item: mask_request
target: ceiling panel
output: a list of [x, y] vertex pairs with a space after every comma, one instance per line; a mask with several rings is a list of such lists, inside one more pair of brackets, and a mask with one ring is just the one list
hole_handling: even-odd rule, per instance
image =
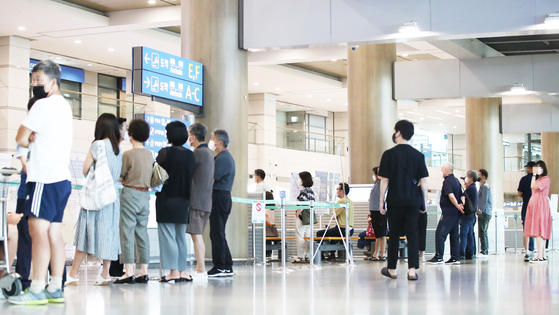
[[559, 53], [559, 34], [548, 34], [544, 35], [514, 36], [504, 37], [484, 38], [478, 39], [482, 42], [506, 56], [530, 55], [543, 54], [555, 54]]
[[146, 0], [67, 0], [62, 2], [67, 2], [79, 5], [95, 10], [103, 12], [112, 12], [117, 11], [139, 9], [146, 8], [167, 6], [174, 5], [180, 5], [181, 0], [155, 0], [155, 3], [151, 4]]
[[347, 78], [347, 60], [342, 60], [332, 59], [334, 60], [312, 62], [294, 63], [290, 65], [292, 65], [304, 69], [319, 73], [333, 77], [340, 78]]

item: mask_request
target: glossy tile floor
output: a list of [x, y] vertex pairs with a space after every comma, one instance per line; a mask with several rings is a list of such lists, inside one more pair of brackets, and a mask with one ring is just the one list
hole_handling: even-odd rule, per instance
[[[468, 262], [459, 266], [421, 266], [419, 282], [409, 282], [406, 278], [404, 261], [399, 264], [400, 277], [396, 280], [388, 279], [379, 274], [384, 263], [360, 261], [353, 267], [325, 264], [319, 269], [314, 270], [298, 265], [289, 265], [295, 271], [285, 273], [275, 271], [278, 266], [234, 266], [236, 276], [230, 279], [213, 280], [176, 284], [162, 284], [152, 281], [146, 285], [113, 285], [106, 287], [93, 287], [96, 270], [90, 270], [87, 284], [83, 280], [78, 287], [67, 287], [65, 294], [67, 304], [36, 307], [11, 305], [0, 299], [0, 314], [89, 314], [93, 315], [114, 314], [198, 314], [413, 314], [559, 314], [559, 252], [551, 252], [549, 264], [537, 265], [525, 263], [520, 255], [490, 255], [488, 259]], [[155, 277], [158, 270], [152, 270]]]

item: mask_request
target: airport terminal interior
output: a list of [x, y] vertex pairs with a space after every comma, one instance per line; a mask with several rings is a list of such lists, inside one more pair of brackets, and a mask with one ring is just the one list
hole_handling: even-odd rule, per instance
[[[2, 176], [0, 228], [0, 314], [430, 314], [559, 314], [559, 179], [559, 0], [442, 1], [438, 0], [369, 1], [323, 0], [0, 0], [0, 172]], [[27, 123], [37, 110], [28, 110], [28, 99], [38, 97], [37, 77], [47, 59], [60, 66], [59, 91], [72, 112], [70, 160], [66, 159], [72, 188], [60, 223], [66, 262], [65, 275], [69, 275], [77, 250], [84, 212], [83, 193], [90, 185], [81, 172], [90, 159], [98, 121], [120, 118], [120, 152], [136, 151], [139, 122], [149, 125], [149, 136], [144, 143], [154, 161], [172, 143], [169, 126], [188, 127], [184, 146], [197, 156], [198, 143], [206, 142], [215, 154], [230, 152], [235, 169], [225, 198], [217, 176], [206, 198], [214, 200], [199, 233], [192, 232], [194, 207], [184, 206], [190, 213], [182, 262], [189, 280], [164, 282], [170, 271], [162, 267], [167, 253], [156, 202], [177, 175], [171, 174], [166, 184], [148, 189], [118, 184], [121, 215], [126, 188], [146, 197], [147, 263], [137, 264], [136, 275], [147, 265], [146, 281], [119, 283], [123, 267], [116, 258], [110, 265], [118, 271], [99, 286], [99, 275], [108, 262], [90, 252], [76, 270], [80, 280], [64, 277], [62, 300], [39, 303], [12, 303], [15, 296], [31, 296], [19, 269], [23, 254], [8, 253], [9, 244], [22, 246], [21, 224], [9, 224], [20, 204], [31, 204], [37, 194], [20, 197], [20, 187], [33, 187], [23, 179], [20, 134], [25, 129], [41, 140], [41, 134]], [[390, 184], [388, 180], [388, 229], [377, 231], [380, 192], [389, 173], [374, 173], [385, 152], [404, 140], [423, 156], [428, 176], [420, 182], [425, 195], [424, 225], [418, 224], [424, 243], [415, 280], [408, 277], [408, 263], [417, 255], [408, 248], [418, 241], [407, 235], [390, 235]], [[471, 216], [456, 217], [456, 235], [469, 226], [468, 239], [457, 257], [454, 232], [444, 234], [448, 206], [456, 208], [448, 194], [450, 173], [462, 189], [473, 188], [477, 203]], [[387, 266], [387, 252], [376, 248], [385, 233], [398, 241], [396, 272]], [[227, 270], [218, 266], [223, 244], [215, 234], [224, 233], [233, 263]], [[231, 204], [224, 229], [217, 231], [218, 214], [225, 200]], [[119, 247], [140, 262], [140, 244], [125, 249], [121, 238]], [[415, 129], [410, 140], [395, 125], [411, 122]], [[541, 233], [532, 249], [524, 235], [535, 230]], [[208, 128], [202, 142], [194, 134], [199, 123]], [[59, 277], [47, 274], [44, 285], [55, 286]], [[206, 254], [199, 257], [193, 240], [201, 241]], [[34, 154], [40, 155], [28, 137], [31, 168]], [[301, 244], [310, 244], [310, 260], [303, 257]], [[332, 228], [338, 235], [322, 237], [320, 230]], [[199, 262], [204, 260], [208, 274], [197, 274]], [[122, 214], [114, 229], [124, 235]], [[29, 280], [33, 279], [34, 266], [27, 266]], [[344, 234], [349, 219], [353, 235]], [[30, 229], [41, 218], [30, 218]], [[226, 144], [219, 129], [228, 132]], [[215, 159], [215, 175], [222, 159]], [[309, 210], [317, 215], [311, 225]], [[10, 254], [13, 266], [4, 261]]]

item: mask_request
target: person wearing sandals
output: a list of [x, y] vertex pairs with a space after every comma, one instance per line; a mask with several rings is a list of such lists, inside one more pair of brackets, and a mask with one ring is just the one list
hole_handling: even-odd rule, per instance
[[[133, 149], [123, 153], [122, 169], [119, 180], [124, 186], [120, 195], [121, 208], [120, 225], [120, 238], [122, 253], [120, 258], [125, 267], [125, 274], [113, 283], [118, 284], [148, 283], [149, 279], [147, 272], [150, 254], [150, 247], [147, 226], [149, 218], [150, 186], [153, 167], [153, 155], [144, 145], [150, 135], [150, 126], [145, 120], [135, 119], [129, 125], [129, 136]], [[140, 275], [135, 276], [135, 258], [141, 265]]]
[[381, 214], [379, 201], [380, 199], [380, 186], [381, 182], [379, 178], [379, 167], [373, 167], [373, 176], [374, 184], [370, 194], [369, 203], [369, 208], [371, 220], [372, 225], [375, 232], [375, 248], [371, 255], [370, 260], [375, 261], [384, 261], [387, 259], [384, 257], [386, 245], [387, 219], [386, 215]]
[[[410, 145], [410, 141], [414, 134], [414, 124], [406, 120], [400, 120], [395, 125], [392, 139], [396, 146], [384, 152], [381, 159], [379, 174], [381, 180], [379, 208], [381, 214], [386, 214], [390, 228], [390, 234], [395, 236], [389, 239], [388, 250], [388, 261], [387, 266], [381, 270], [381, 274], [392, 279], [397, 279], [396, 267], [398, 262], [399, 240], [399, 235], [406, 235], [408, 244], [408, 280], [419, 280], [416, 271], [419, 265], [418, 228], [419, 214], [426, 209], [428, 186], [427, 179], [429, 175], [425, 162], [424, 155]], [[386, 200], [388, 209], [385, 209], [385, 194], [388, 189]]]
[[[97, 211], [88, 211], [81, 208], [75, 231], [75, 243], [76, 249], [72, 267], [67, 276], [66, 286], [74, 286], [78, 284], [80, 266], [87, 254], [103, 260], [103, 270], [94, 283], [97, 287], [107, 285], [111, 282], [109, 270], [112, 261], [117, 259], [121, 251], [119, 233], [120, 207], [120, 201], [118, 197], [114, 202]], [[94, 131], [95, 140], [91, 146], [83, 165], [83, 174], [87, 175], [92, 165], [98, 160], [100, 152], [105, 152], [108, 167], [114, 180], [114, 188], [118, 195], [117, 182], [120, 176], [122, 165], [122, 153], [119, 147], [120, 134], [117, 119], [113, 114], [105, 113], [98, 118]], [[104, 145], [104, 149], [99, 147]]]
[[[301, 263], [308, 262], [310, 257], [309, 256], [310, 252], [309, 248], [310, 240], [306, 240], [305, 237], [313, 237], [310, 234], [310, 210], [306, 209], [299, 209], [296, 213], [296, 230], [295, 235], [298, 257], [292, 261], [295, 263]], [[299, 201], [308, 201], [315, 200], [315, 196], [312, 189], [313, 183], [312, 175], [308, 171], [299, 172], [300, 185], [303, 186], [297, 199]]]
[[167, 282], [172, 281], [176, 282], [193, 281], [186, 271], [187, 252], [186, 237], [187, 225], [190, 213], [190, 201], [192, 181], [195, 165], [195, 158], [193, 152], [183, 146], [189, 137], [186, 126], [180, 121], [170, 122], [166, 127], [167, 138], [171, 146], [160, 150], [156, 159], [157, 163], [167, 171], [169, 178], [164, 184], [160, 192], [156, 193], [156, 218], [158, 225], [158, 230], [161, 265], [162, 270], [170, 270], [169, 274], [161, 278], [159, 282]]
[[531, 180], [532, 195], [529, 202], [526, 214], [526, 222], [524, 230], [524, 237], [532, 237], [536, 238], [537, 248], [537, 257], [530, 261], [532, 263], [542, 263], [547, 261], [544, 239], [548, 241], [551, 237], [552, 222], [549, 198], [550, 190], [550, 179], [548, 176], [548, 170], [545, 162], [540, 160], [533, 169], [532, 182]]

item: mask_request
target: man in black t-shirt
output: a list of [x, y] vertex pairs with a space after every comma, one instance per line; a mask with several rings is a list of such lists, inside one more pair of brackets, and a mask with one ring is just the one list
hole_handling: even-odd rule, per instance
[[441, 170], [444, 178], [440, 199], [440, 205], [442, 212], [436, 231], [436, 255], [428, 262], [432, 264], [443, 264], [444, 244], [450, 233], [451, 249], [451, 257], [445, 264], [460, 264], [460, 251], [459, 222], [461, 217], [464, 212], [461, 198], [462, 196], [462, 189], [458, 179], [454, 176], [452, 164], [447, 163], [442, 166]]
[[[379, 174], [381, 179], [380, 198], [380, 212], [387, 215], [390, 231], [390, 238], [388, 244], [388, 260], [387, 267], [383, 268], [381, 274], [393, 279], [397, 277], [396, 269], [398, 257], [399, 241], [400, 236], [406, 235], [408, 244], [408, 280], [418, 280], [416, 270], [419, 266], [418, 227], [419, 213], [425, 213], [428, 188], [427, 177], [429, 176], [423, 154], [408, 144], [414, 133], [414, 127], [412, 123], [406, 120], [401, 120], [396, 123], [392, 140], [398, 145], [384, 152], [381, 160]], [[388, 188], [387, 201], [387, 209], [385, 209], [385, 194]]]
[[[518, 191], [518, 196], [522, 197], [523, 201], [521, 216], [523, 224], [523, 230], [526, 215], [527, 207], [532, 194], [531, 185], [533, 175], [532, 168], [537, 165], [535, 162], [531, 161], [525, 165], [527, 175], [521, 178], [517, 191]], [[524, 246], [525, 250], [525, 254], [524, 261], [530, 261], [530, 253], [534, 251], [534, 238], [527, 237], [523, 237]]]

